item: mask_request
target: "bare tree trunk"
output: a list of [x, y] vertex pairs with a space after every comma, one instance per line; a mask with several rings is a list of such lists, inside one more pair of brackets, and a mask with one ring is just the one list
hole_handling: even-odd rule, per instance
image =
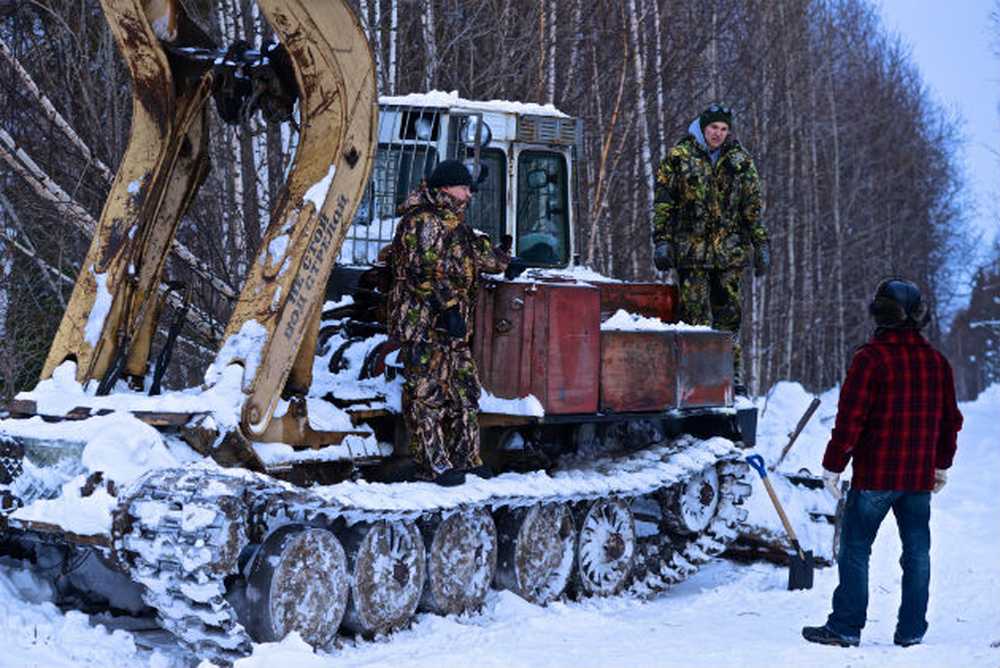
[[655, 40], [655, 73], [657, 132], [658, 155], [656, 161], [661, 162], [665, 159], [668, 149], [665, 134], [666, 130], [665, 109], [665, 85], [663, 75], [663, 53], [662, 30], [660, 13], [659, 0], [651, 0], [653, 11], [654, 32]]
[[562, 92], [561, 99], [564, 100], [580, 85], [577, 79], [577, 72], [579, 69], [579, 64], [580, 46], [583, 39], [582, 18], [582, 0], [574, 0], [574, 4], [572, 24], [572, 39], [568, 64]]
[[397, 83], [397, 50], [399, 21], [398, 12], [398, 4], [399, 0], [390, 0], [390, 20], [389, 43], [388, 83], [387, 90], [388, 95], [395, 95]]
[[[628, 52], [628, 39], [623, 39], [625, 56], [622, 60], [622, 64], [614, 106], [606, 127], [598, 166], [596, 183], [594, 187], [593, 208], [590, 213], [590, 218], [594, 223], [595, 230], [591, 235], [588, 245], [587, 254], [588, 262], [592, 262], [595, 255], [595, 247], [599, 236], [596, 231], [598, 221], [603, 218], [607, 203], [607, 194], [608, 160], [624, 96], [627, 74]], [[596, 56], [593, 61], [595, 82], [599, 80], [599, 75]]]
[[373, 0], [374, 6], [374, 11], [373, 30], [374, 36], [373, 49], [375, 58], [377, 90], [381, 94], [388, 89], [387, 80], [387, 73], [384, 64], [382, 29], [382, 4], [381, 0]]
[[633, 57], [633, 72], [636, 86], [637, 102], [636, 112], [638, 117], [639, 127], [640, 157], [641, 173], [645, 190], [645, 202], [647, 215], [652, 211], [654, 196], [652, 185], [654, 177], [652, 163], [652, 156], [647, 116], [647, 106], [645, 86], [645, 64], [640, 39], [639, 11], [641, 11], [641, 0], [628, 0], [629, 22], [629, 32]]
[[[787, 36], [782, 42], [784, 57], [784, 81], [785, 122], [788, 133], [788, 139], [786, 191], [788, 199], [788, 221], [786, 231], [786, 250], [787, 256], [785, 264], [788, 270], [787, 286], [791, 295], [795, 293], [797, 286], [796, 236], [797, 216], [797, 187], [795, 175], [797, 153], [798, 149], [796, 132], [792, 119], [796, 117], [792, 96], [792, 83], [790, 73], [790, 56]], [[789, 299], [785, 319], [785, 333], [782, 372], [784, 378], [792, 378], [792, 359], [798, 343], [795, 338], [795, 325], [797, 316], [796, 299]], [[785, 2], [782, 0], [778, 5], [779, 18], [782, 26], [785, 26]]]
[[718, 51], [718, 9], [714, 2], [712, 6], [710, 22], [712, 31], [708, 49], [709, 73], [709, 81], [708, 94], [711, 99], [718, 100], [719, 94], [719, 89], [720, 73]]
[[835, 307], [836, 322], [835, 343], [835, 359], [838, 372], [846, 368], [846, 358], [845, 341], [846, 329], [843, 284], [844, 279], [843, 260], [844, 242], [841, 215], [841, 184], [840, 137], [836, 97], [835, 93], [833, 68], [829, 68], [827, 80], [827, 103], [831, 121], [832, 159], [831, 171], [833, 180], [831, 189], [832, 201], [832, 214], [835, 238], [833, 277], [836, 298]]
[[436, 40], [436, 30], [433, 4], [433, 0], [424, 0], [424, 10], [421, 15], [421, 25], [424, 44], [425, 62], [423, 86], [425, 92], [433, 89], [437, 81], [437, 70], [438, 58]]

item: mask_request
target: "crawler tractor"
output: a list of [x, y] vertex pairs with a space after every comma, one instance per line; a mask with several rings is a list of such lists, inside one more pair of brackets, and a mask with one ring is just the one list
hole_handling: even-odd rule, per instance
[[[134, 83], [133, 133], [37, 388], [19, 395], [0, 424], [3, 546], [23, 554], [54, 549], [102, 574], [80, 585], [113, 601], [131, 587], [140, 606], [198, 656], [227, 663], [294, 630], [316, 647], [330, 647], [339, 632], [371, 636], [404, 627], [418, 609], [444, 614], [477, 610], [492, 586], [542, 605], [557, 598], [659, 593], [726, 549], [746, 513], [739, 506], [750, 491], [740, 449], [754, 444], [756, 410], [734, 407], [731, 335], [677, 323], [675, 288], [611, 280], [579, 266], [573, 251], [581, 123], [547, 105], [471, 101], [440, 93], [376, 99], [373, 59], [360, 23], [341, 0], [257, 0], [280, 44], [219, 50], [172, 1], [102, 0], [102, 6]], [[464, 159], [482, 182], [466, 221], [495, 240], [512, 235], [518, 271], [484, 280], [477, 306], [474, 349], [484, 388], [480, 418], [484, 458], [500, 475], [445, 490], [428, 483], [397, 481], [410, 455], [400, 410], [401, 370], [385, 326], [385, 286], [378, 253], [392, 240], [396, 206], [439, 161]], [[260, 111], [299, 135], [294, 161], [203, 387], [159, 392], [166, 354], [147, 370], [163, 292], [162, 274], [177, 224], [206, 174], [207, 110], [213, 95], [224, 118]], [[138, 476], [119, 481], [95, 453], [122, 424], [153, 435]]]

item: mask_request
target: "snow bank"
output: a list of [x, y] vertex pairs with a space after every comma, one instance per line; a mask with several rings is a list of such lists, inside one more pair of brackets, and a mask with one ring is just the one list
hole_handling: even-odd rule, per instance
[[[277, 666], [295, 666], [295, 668], [329, 668], [331, 659], [315, 653], [311, 645], [305, 642], [297, 632], [293, 632], [279, 642], [255, 645], [251, 656], [238, 660], [234, 664], [234, 668], [273, 668]], [[202, 664], [201, 668], [207, 668], [207, 662]]]
[[656, 317], [645, 317], [641, 315], [632, 313], [620, 308], [615, 314], [601, 325], [601, 331], [701, 331], [708, 332], [713, 331], [711, 327], [705, 326], [689, 325], [683, 322], [673, 323], [666, 323]]
[[489, 101], [475, 100], [470, 100], [459, 97], [457, 90], [449, 92], [435, 90], [427, 93], [415, 93], [402, 96], [382, 96], [378, 99], [380, 104], [386, 106], [400, 106], [448, 108], [457, 107], [492, 112], [547, 116], [569, 118], [567, 114], [560, 111], [551, 104], [540, 105], [535, 103], [526, 103], [504, 100], [493, 100]]
[[483, 388], [479, 401], [479, 410], [484, 413], [496, 413], [512, 415], [543, 417], [545, 413], [544, 408], [538, 399], [533, 394], [523, 398], [505, 399], [494, 396]]
[[623, 281], [606, 276], [584, 265], [580, 265], [569, 268], [544, 269], [540, 268], [530, 268], [511, 281], [519, 283], [544, 282], [550, 283], [560, 281], [572, 283], [622, 283]]
[[81, 492], [87, 478], [84, 474], [64, 483], [60, 495], [53, 499], [41, 499], [14, 512], [11, 517], [18, 520], [33, 521], [57, 525], [70, 532], [84, 536], [106, 535], [110, 534], [113, 512], [117, 504], [117, 499], [109, 494], [103, 486], [98, 486], [90, 496], [84, 497]]
[[180, 462], [168, 451], [159, 432], [153, 427], [144, 423], [127, 413], [115, 413], [87, 420], [90, 437], [83, 451], [81, 460], [84, 466], [92, 472], [102, 471], [109, 478], [122, 485], [128, 484], [149, 470], [178, 466]]
[[[134, 412], [138, 411], [172, 413], [211, 413], [221, 428], [234, 427], [238, 422], [244, 398], [241, 386], [244, 377], [243, 368], [236, 363], [210, 369], [207, 375], [212, 384], [208, 389], [194, 388], [166, 392], [157, 396], [149, 396], [143, 392], [131, 391], [124, 382], [117, 385], [113, 394], [106, 396], [95, 396], [95, 387], [84, 387], [75, 380], [76, 365], [72, 362], [66, 362], [54, 370], [52, 377], [39, 382], [33, 390], [19, 393], [17, 399], [35, 401], [39, 414], [60, 416], [79, 406], [89, 407], [95, 411], [108, 410]], [[23, 420], [5, 421], [0, 427], [12, 433]], [[67, 426], [58, 428], [78, 432], [76, 427]]]
[[0, 668], [78, 668], [82, 667], [107, 668], [146, 666], [153, 668], [167, 668], [175, 663], [158, 651], [151, 653], [138, 650], [131, 634], [120, 630], [110, 633], [102, 626], [92, 626], [87, 616], [77, 611], [63, 612], [52, 603], [52, 589], [48, 582], [37, 577], [18, 562], [0, 560], [0, 629], [5, 643], [0, 655]]

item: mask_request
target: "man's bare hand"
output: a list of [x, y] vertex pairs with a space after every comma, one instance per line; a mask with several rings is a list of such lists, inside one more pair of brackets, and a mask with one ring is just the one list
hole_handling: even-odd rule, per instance
[[822, 475], [824, 486], [835, 499], [838, 500], [842, 497], [842, 492], [839, 485], [840, 474], [835, 472], [824, 469]]
[[947, 470], [943, 469], [935, 469], [935, 480], [932, 492], [937, 493], [944, 487], [947, 482], [947, 476], [948, 478]]

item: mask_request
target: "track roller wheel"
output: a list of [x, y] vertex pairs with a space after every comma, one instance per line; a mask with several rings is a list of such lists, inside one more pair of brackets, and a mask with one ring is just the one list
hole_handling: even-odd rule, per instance
[[542, 605], [559, 597], [567, 587], [575, 559], [576, 533], [571, 513], [564, 503], [551, 503], [500, 511], [497, 516], [497, 526], [499, 538], [498, 562], [496, 579], [498, 586], [512, 591], [528, 601]]
[[479, 508], [454, 513], [442, 519], [436, 519], [423, 523], [422, 527], [427, 553], [427, 582], [421, 602], [421, 609], [444, 615], [465, 613], [481, 608], [495, 573], [497, 558], [497, 533], [493, 519], [485, 509]]
[[406, 625], [416, 611], [424, 587], [426, 554], [423, 540], [417, 527], [410, 522], [396, 521], [381, 521], [373, 524], [355, 525], [343, 536], [352, 577], [351, 592], [343, 625], [351, 631], [367, 636], [394, 631]]
[[626, 586], [634, 564], [636, 553], [636, 531], [634, 518], [628, 504], [620, 499], [599, 499], [588, 506], [579, 523], [577, 569], [579, 584], [585, 593], [597, 596], [611, 596], [617, 594]]
[[248, 629], [257, 642], [277, 642], [293, 631], [299, 632], [305, 641], [316, 647], [324, 647], [333, 640], [345, 613], [350, 585], [346, 554], [340, 542], [333, 533], [325, 529], [304, 527], [300, 525], [287, 525], [278, 528], [268, 535], [254, 557], [247, 580], [247, 595], [249, 612]]
[[668, 512], [665, 518], [673, 530], [684, 535], [696, 534], [705, 530], [715, 515], [719, 504], [720, 484], [718, 472], [713, 466], [694, 476], [685, 483], [668, 492]]

